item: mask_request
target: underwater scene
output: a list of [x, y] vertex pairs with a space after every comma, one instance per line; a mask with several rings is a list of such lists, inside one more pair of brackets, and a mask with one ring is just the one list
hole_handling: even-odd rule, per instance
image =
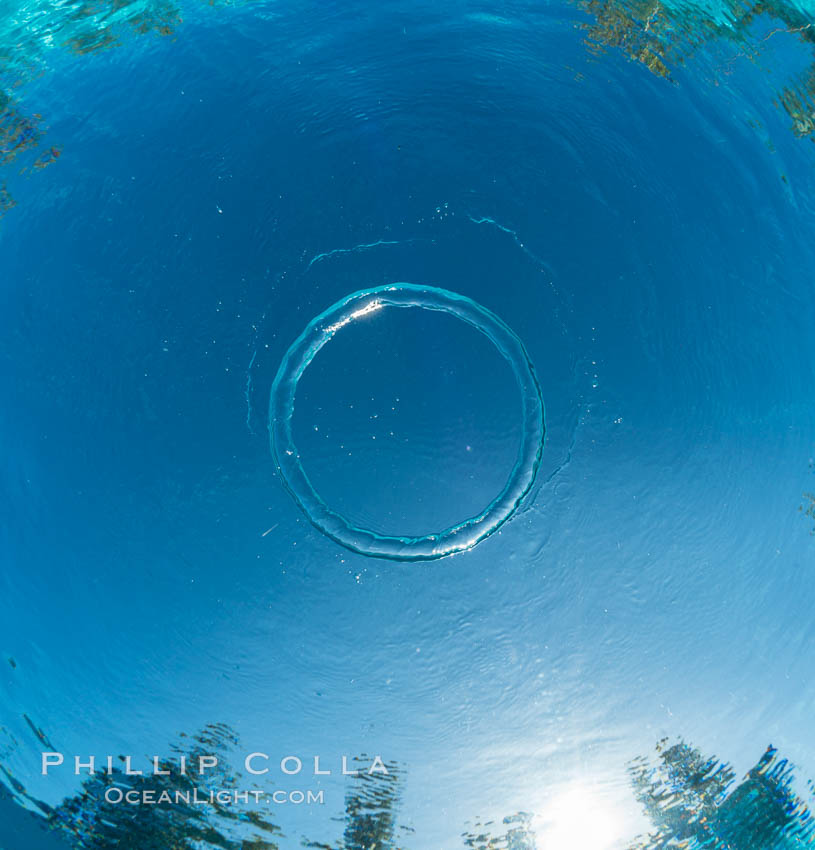
[[0, 850], [499, 850], [785, 850], [815, 846], [815, 4], [794, 0], [318, 0], [0, 0]]

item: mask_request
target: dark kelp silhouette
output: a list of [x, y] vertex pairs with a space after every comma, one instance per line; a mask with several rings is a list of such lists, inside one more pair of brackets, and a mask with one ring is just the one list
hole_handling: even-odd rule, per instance
[[[280, 828], [266, 818], [261, 809], [219, 803], [217, 799], [205, 804], [177, 800], [176, 791], [194, 800], [196, 792], [201, 799], [210, 799], [209, 791], [245, 790], [250, 786], [243, 777], [227, 767], [229, 754], [237, 743], [237, 737], [227, 725], [211, 724], [195, 736], [180, 735], [168, 758], [159, 761], [159, 769], [171, 771], [169, 775], [128, 776], [122, 766], [116, 766], [110, 775], [99, 773], [85, 778], [79, 793], [52, 807], [28, 795], [23, 787], [4, 770], [4, 779], [13, 790], [41, 812], [47, 829], [56, 833], [74, 850], [215, 850], [278, 850], [277, 838], [283, 837]], [[175, 802], [165, 805], [133, 805], [105, 801], [105, 792], [114, 787], [125, 793], [152, 791], [156, 800], [165, 790]], [[180, 755], [185, 755], [189, 764], [195, 764], [200, 756], [216, 756], [219, 766], [202, 776], [193, 770], [183, 775], [179, 770]]]
[[336, 845], [317, 842], [304, 842], [304, 846], [318, 850], [404, 850], [403, 837], [412, 833], [412, 828], [397, 824], [397, 813], [401, 797], [401, 791], [404, 775], [404, 767], [394, 762], [385, 763], [388, 773], [367, 773], [366, 768], [372, 761], [364, 754], [354, 761], [360, 773], [349, 781], [349, 787], [346, 793], [343, 837]]
[[473, 827], [475, 831], [465, 831], [462, 835], [464, 847], [474, 850], [537, 850], [538, 846], [531, 828], [531, 815], [522, 812], [503, 818], [500, 825], [490, 821], [483, 823], [477, 822]]
[[634, 792], [655, 830], [629, 850], [673, 850], [677, 848], [710, 848], [714, 850], [788, 850], [812, 845], [815, 840], [815, 824], [812, 813], [793, 789], [793, 769], [786, 759], [779, 759], [776, 749], [769, 747], [743, 780], [734, 787], [735, 773], [730, 765], [702, 755], [699, 750], [681, 741], [671, 745], [665, 739], [657, 744], [655, 762], [643, 757], [632, 761], [629, 770]]

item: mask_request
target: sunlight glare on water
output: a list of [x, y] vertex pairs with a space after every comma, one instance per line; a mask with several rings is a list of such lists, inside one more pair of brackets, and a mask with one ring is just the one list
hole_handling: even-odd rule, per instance
[[612, 850], [631, 834], [624, 819], [617, 810], [602, 801], [590, 787], [577, 785], [560, 793], [547, 803], [543, 813], [532, 817], [531, 826], [539, 846], [548, 850]]

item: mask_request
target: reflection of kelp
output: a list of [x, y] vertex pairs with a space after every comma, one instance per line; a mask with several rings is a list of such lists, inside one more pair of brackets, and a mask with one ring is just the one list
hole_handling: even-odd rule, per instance
[[[217, 799], [208, 804], [134, 805], [105, 803], [105, 792], [113, 786], [121, 791], [153, 792], [154, 797], [179, 792], [209, 798], [209, 791], [246, 790], [245, 778], [225, 767], [237, 739], [228, 726], [212, 724], [192, 738], [183, 737], [158, 767], [172, 772], [166, 776], [130, 776], [120, 769], [86, 778], [80, 792], [54, 808], [31, 797], [0, 764], [4, 782], [43, 814], [47, 825], [77, 850], [278, 850], [281, 830], [255, 810], [219, 804]], [[683, 742], [671, 744], [664, 740], [658, 743], [656, 759], [638, 758], [628, 766], [634, 793], [654, 828], [648, 836], [629, 846], [629, 850], [789, 850], [815, 845], [815, 818], [795, 791], [792, 766], [770, 746], [741, 782], [736, 783], [733, 768]], [[343, 838], [332, 844], [303, 841], [303, 846], [318, 850], [405, 850], [405, 838], [414, 832], [397, 821], [404, 771], [398, 764], [387, 763], [388, 773], [367, 774], [365, 767], [371, 762], [363, 756], [357, 761], [361, 772], [351, 780], [345, 799]], [[463, 847], [473, 850], [534, 850], [541, 846], [532, 827], [532, 815], [521, 812], [497, 822], [478, 822], [462, 834]], [[186, 776], [177, 769], [181, 754], [190, 766], [203, 756], [217, 756], [219, 768], [201, 777], [192, 768]]]
[[737, 56], [757, 60], [769, 38], [784, 32], [793, 36], [811, 53], [811, 65], [802, 76], [777, 92], [777, 101], [792, 120], [792, 129], [796, 136], [815, 136], [815, 21], [789, 0], [755, 0], [745, 3], [729, 0], [722, 6], [722, 16], [714, 19], [701, 4], [665, 6], [660, 0], [577, 0], [578, 4], [594, 18], [595, 22], [587, 27], [589, 46], [595, 50], [607, 47], [621, 50], [631, 59], [643, 64], [653, 73], [669, 79], [672, 68], [681, 63], [699, 46], [717, 41], [736, 44]]
[[[803, 494], [805, 502], [800, 509], [807, 517], [815, 523], [815, 493], [807, 492]], [[815, 534], [815, 525], [813, 525], [812, 533]]]
[[[803, 494], [804, 503], [800, 506], [799, 510], [810, 520], [813, 522], [812, 534], [815, 535], [815, 492], [808, 491]], [[815, 472], [815, 461], [810, 461], [810, 469]]]
[[39, 116], [27, 117], [21, 113], [8, 95], [0, 90], [0, 165], [5, 165], [11, 163], [21, 154], [38, 145], [42, 137], [42, 133], [38, 126]]
[[515, 815], [503, 818], [502, 825], [498, 826], [492, 822], [482, 823], [475, 823], [474, 831], [468, 831], [462, 834], [464, 847], [474, 850], [536, 850], [537, 845], [530, 826], [531, 816], [525, 813], [519, 813]]
[[172, 35], [177, 24], [181, 22], [181, 14], [177, 7], [166, 0], [156, 0], [146, 4], [132, 0], [97, 0], [97, 2], [84, 2], [74, 9], [69, 25], [70, 36], [63, 42], [76, 53], [85, 54], [112, 47], [119, 42], [122, 34], [128, 30], [137, 34], [148, 34], [152, 32], [162, 36]]
[[0, 219], [11, 209], [16, 205], [16, 202], [10, 194], [4, 184], [0, 184]]
[[651, 0], [640, 2], [624, 3], [613, 0], [585, 0], [583, 7], [596, 19], [596, 23], [587, 28], [589, 45], [595, 50], [600, 47], [612, 47], [621, 49], [631, 58], [643, 63], [654, 73], [664, 77], [670, 77], [666, 62], [670, 61], [671, 43], [665, 16], [659, 14], [662, 10], [660, 4]]
[[304, 846], [323, 850], [391, 850], [399, 850], [403, 847], [401, 834], [414, 832], [411, 828], [396, 824], [396, 815], [400, 799], [403, 770], [395, 763], [387, 763], [388, 774], [368, 774], [364, 768], [371, 762], [363, 755], [356, 762], [360, 772], [352, 781], [345, 798], [345, 826], [341, 842], [335, 846], [311, 841]]
[[[45, 49], [59, 43], [77, 54], [86, 54], [113, 47], [128, 34], [143, 35], [153, 33], [163, 36], [171, 35], [181, 20], [179, 9], [169, 0], [85, 0], [77, 4], [44, 3], [34, 19], [0, 18], [0, 75], [18, 85], [38, 72]], [[23, 153], [40, 145], [43, 135], [38, 114], [30, 116], [23, 114], [7, 92], [0, 89], [0, 167], [8, 166]], [[62, 150], [52, 146], [30, 163], [28, 170], [37, 171], [55, 162]], [[4, 182], [0, 179], [0, 218], [16, 204]]]
[[[121, 768], [114, 768], [114, 773], [89, 776], [83, 783], [81, 792], [54, 808], [25, 794], [19, 783], [12, 782], [14, 789], [42, 812], [49, 827], [68, 839], [71, 847], [93, 850], [210, 850], [277, 850], [280, 830], [258, 812], [220, 804], [217, 799], [205, 805], [193, 802], [175, 802], [165, 805], [138, 805], [105, 802], [105, 792], [113, 787], [122, 791], [153, 792], [155, 800], [165, 791], [175, 800], [176, 791], [194, 800], [196, 791], [201, 798], [209, 799], [209, 791], [238, 791], [246, 788], [241, 776], [222, 766], [237, 738], [225, 725], [210, 725], [193, 738], [181, 735], [182, 740], [172, 748], [172, 756], [159, 762], [160, 769], [171, 771], [170, 775], [130, 776]], [[183, 776], [178, 770], [178, 756], [184, 754], [191, 765], [201, 756], [216, 756], [220, 767], [200, 777], [194, 770]]]
[[[0, 91], [0, 166], [9, 165], [21, 155], [37, 147], [40, 143], [43, 134], [39, 126], [39, 116], [35, 115], [31, 117], [24, 115], [6, 92]], [[4, 183], [0, 183], [0, 218], [15, 206], [15, 202]], [[59, 155], [59, 149], [51, 148], [48, 152], [35, 159], [31, 167], [38, 170], [53, 162]]]
[[56, 46], [64, 46], [82, 53], [109, 47], [121, 41], [130, 33], [142, 34], [154, 32], [160, 35], [170, 35], [181, 18], [177, 6], [170, 0], [82, 0], [76, 3], [67, 4], [46, 0], [39, 0], [36, 15], [19, 19], [0, 18], [0, 67], [6, 73], [23, 80], [36, 73], [45, 63], [46, 52]]
[[732, 789], [735, 773], [729, 765], [704, 756], [696, 749], [682, 742], [670, 746], [664, 740], [657, 745], [658, 758], [655, 765], [645, 758], [636, 759], [629, 768], [636, 796], [656, 830], [646, 838], [630, 850], [664, 850], [681, 847], [692, 848], [710, 847], [719, 850], [783, 850], [811, 845], [815, 840], [815, 820], [805, 804], [794, 792], [792, 767], [771, 746], [741, 782]]

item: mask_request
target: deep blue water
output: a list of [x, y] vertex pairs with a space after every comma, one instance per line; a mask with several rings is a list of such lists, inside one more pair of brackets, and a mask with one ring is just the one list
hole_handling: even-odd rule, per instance
[[[796, 764], [800, 795], [815, 772], [813, 520], [805, 514], [815, 483], [815, 137], [779, 103], [779, 90], [806, 72], [814, 46], [790, 30], [807, 11], [780, 6], [737, 35], [699, 36], [729, 10], [673, 10], [700, 43], [662, 77], [613, 44], [598, 54], [586, 33], [598, 10], [548, 3], [264, 3], [183, 6], [173, 36], [138, 35], [124, 22], [115, 48], [78, 54], [65, 47], [76, 7], [0, 7], [4, 85], [20, 115], [40, 117], [41, 145], [11, 157], [20, 134], [5, 133], [0, 182], [17, 203], [0, 220], [0, 774], [0, 847], [10, 850], [82, 845], [79, 831], [44, 832], [34, 799], [55, 806], [80, 788], [70, 769], [40, 776], [41, 730], [54, 749], [67, 754], [166, 754], [177, 737], [222, 721], [240, 737], [238, 752], [324, 757], [332, 776], [273, 777], [280, 787], [325, 789], [325, 805], [270, 806], [284, 848], [309, 840], [339, 846], [348, 780], [337, 775], [341, 755], [376, 754], [403, 766], [398, 820], [414, 830], [392, 847], [463, 848], [463, 833], [518, 812], [529, 812], [540, 849], [622, 848], [651, 827], [633, 793], [626, 765], [665, 737], [685, 740], [745, 773], [771, 743]], [[269, 450], [268, 393], [283, 355], [312, 318], [349, 293], [398, 281], [440, 287], [469, 297], [500, 317], [523, 342], [538, 375], [546, 410], [546, 445], [535, 485], [512, 519], [473, 549], [433, 562], [399, 563], [350, 552], [313, 528], [283, 486]], [[508, 364], [476, 330], [446, 314], [388, 309], [352, 323], [321, 351], [299, 385], [293, 428], [304, 466], [322, 497], [356, 523], [390, 534], [423, 535], [474, 515], [504, 486], [521, 438], [518, 394]], [[54, 145], [61, 154], [48, 168], [31, 170], [32, 159]]]

